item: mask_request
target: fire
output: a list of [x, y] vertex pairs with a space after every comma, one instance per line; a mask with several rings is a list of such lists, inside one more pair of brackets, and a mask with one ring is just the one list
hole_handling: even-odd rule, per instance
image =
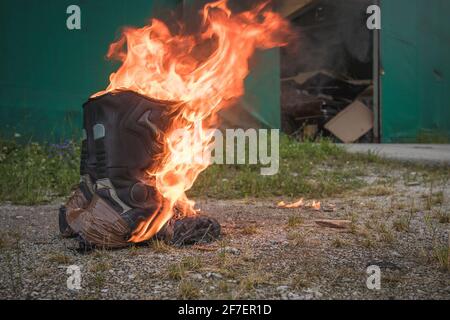
[[311, 204], [311, 208], [313, 208], [313, 209], [318, 211], [321, 210], [321, 205], [320, 201], [317, 201], [313, 200]]
[[[290, 33], [288, 22], [268, 8], [266, 3], [257, 6], [252, 10], [234, 14], [228, 7], [226, 0], [221, 0], [216, 2], [206, 4], [201, 12], [202, 28], [198, 35], [172, 34], [168, 27], [161, 21], [154, 19], [146, 27], [125, 29], [121, 38], [109, 47], [108, 57], [122, 62], [121, 68], [110, 75], [110, 83], [106, 90], [99, 92], [95, 96], [118, 90], [131, 90], [152, 98], [179, 102], [172, 108], [175, 115], [170, 129], [163, 142], [165, 148], [163, 159], [157, 168], [148, 173], [155, 178], [156, 187], [163, 197], [165, 202], [159, 212], [155, 212], [148, 220], [140, 224], [130, 239], [131, 242], [140, 242], [151, 238], [173, 216], [175, 207], [181, 210], [184, 215], [195, 215], [194, 202], [188, 199], [185, 192], [190, 189], [198, 176], [209, 164], [209, 158], [204, 156], [212, 145], [213, 136], [207, 133], [209, 129], [217, 127], [218, 121], [216, 115], [218, 111], [228, 106], [244, 94], [244, 80], [249, 73], [249, 59], [257, 49], [267, 49], [286, 45]], [[186, 149], [186, 141], [169, 133], [179, 129], [186, 129], [196, 137]], [[201, 130], [194, 132], [194, 128], [199, 122]], [[203, 161], [185, 161], [196, 158]]]
[[299, 200], [293, 203], [287, 204], [283, 201], [280, 201], [277, 205], [278, 207], [285, 208], [299, 208], [304, 206], [304, 202], [303, 198], [300, 198]]
[[321, 205], [320, 201], [313, 200], [306, 203], [305, 203], [303, 198], [301, 198], [297, 201], [292, 203], [286, 203], [283, 201], [278, 202], [277, 207], [282, 208], [292, 209], [293, 208], [301, 208], [305, 207], [307, 208], [311, 208], [317, 211], [321, 211]]

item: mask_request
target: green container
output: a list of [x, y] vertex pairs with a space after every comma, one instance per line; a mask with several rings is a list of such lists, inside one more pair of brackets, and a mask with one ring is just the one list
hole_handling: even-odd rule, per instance
[[[109, 74], [119, 66], [107, 60], [105, 56], [110, 43], [117, 39], [123, 26], [130, 25], [140, 26], [145, 24], [155, 11], [161, 10], [161, 6], [170, 8], [182, 2], [178, 0], [165, 0], [156, 5], [157, 1], [145, 0], [2, 0], [0, 4], [0, 99], [1, 133], [4, 138], [17, 133], [24, 137], [42, 141], [47, 140], [53, 141], [79, 135], [82, 121], [82, 105], [92, 94], [105, 88], [108, 84]], [[66, 12], [69, 5], [78, 5], [81, 10], [81, 30], [69, 30], [66, 25], [66, 21], [69, 16]]]
[[[18, 133], [25, 139], [56, 141], [79, 136], [82, 120], [82, 104], [94, 93], [107, 87], [110, 73], [118, 68], [119, 64], [107, 60], [105, 56], [110, 44], [119, 37], [123, 26], [144, 26], [156, 13], [183, 5], [181, 0], [55, 0], [0, 0], [0, 97], [1, 133], [2, 137], [10, 137]], [[259, 68], [247, 80], [248, 94], [245, 98], [251, 108], [251, 113], [267, 126], [276, 127], [280, 126], [279, 103], [279, 72], [278, 49], [258, 54]], [[66, 11], [70, 5], [78, 5], [81, 10], [81, 30], [67, 30], [66, 21], [69, 16]]]
[[384, 73], [381, 78], [382, 83], [381, 98], [382, 142], [450, 142], [450, 0], [382, 0], [381, 62]]

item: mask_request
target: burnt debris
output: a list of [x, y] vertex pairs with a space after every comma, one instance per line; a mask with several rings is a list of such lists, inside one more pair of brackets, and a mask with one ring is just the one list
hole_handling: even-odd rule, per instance
[[[373, 33], [365, 27], [367, 18], [366, 9], [374, 1], [366, 0], [308, 0], [306, 1], [285, 1], [291, 4], [282, 10], [291, 21], [296, 31], [295, 40], [287, 47], [281, 49], [281, 110], [282, 128], [284, 132], [302, 139], [314, 139], [320, 136], [331, 137], [338, 141], [343, 141], [332, 132], [327, 129], [327, 123], [356, 101], [363, 103], [370, 113], [373, 112]], [[361, 135], [352, 133], [351, 137], [357, 136], [356, 140], [350, 142], [360, 141], [371, 142], [372, 138], [371, 130], [367, 130]], [[353, 118], [360, 116], [351, 114], [353, 108], [345, 112]], [[364, 130], [358, 127], [355, 132], [363, 132], [368, 124], [363, 124]]]

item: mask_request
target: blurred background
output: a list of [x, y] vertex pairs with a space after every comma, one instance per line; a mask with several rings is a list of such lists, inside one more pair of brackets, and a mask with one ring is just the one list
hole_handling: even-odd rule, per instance
[[[252, 62], [252, 72], [246, 82], [246, 94], [237, 105], [222, 114], [224, 127], [263, 127], [278, 128], [302, 140], [329, 137], [338, 142], [448, 142], [450, 138], [450, 21], [450, 2], [443, 0], [278, 0], [273, 4], [280, 13], [291, 21], [295, 31], [295, 38], [288, 47], [257, 53]], [[191, 0], [132, 0], [0, 0], [0, 96], [1, 134], [3, 138], [18, 137], [40, 141], [59, 141], [80, 135], [82, 105], [90, 95], [107, 87], [109, 74], [118, 68], [118, 64], [107, 60], [105, 56], [110, 43], [118, 38], [123, 26], [143, 26], [153, 17], [158, 17], [170, 24], [176, 21], [194, 21], [200, 7], [207, 1]], [[67, 11], [69, 5], [78, 5], [81, 10], [81, 30], [70, 30], [66, 27]], [[377, 3], [381, 9], [381, 30], [369, 30], [366, 25], [368, 17], [367, 7]], [[254, 1], [230, 0], [231, 9], [238, 11], [254, 5]]]

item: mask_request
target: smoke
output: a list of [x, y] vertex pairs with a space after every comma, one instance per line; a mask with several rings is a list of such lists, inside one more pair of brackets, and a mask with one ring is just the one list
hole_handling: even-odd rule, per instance
[[301, 72], [305, 72], [326, 69], [358, 79], [371, 78], [372, 46], [372, 32], [366, 28], [366, 21], [368, 17], [366, 13], [367, 7], [375, 2], [375, 0], [318, 0], [305, 9], [292, 21], [297, 34], [297, 40], [288, 47], [282, 49], [282, 78], [294, 76]]

